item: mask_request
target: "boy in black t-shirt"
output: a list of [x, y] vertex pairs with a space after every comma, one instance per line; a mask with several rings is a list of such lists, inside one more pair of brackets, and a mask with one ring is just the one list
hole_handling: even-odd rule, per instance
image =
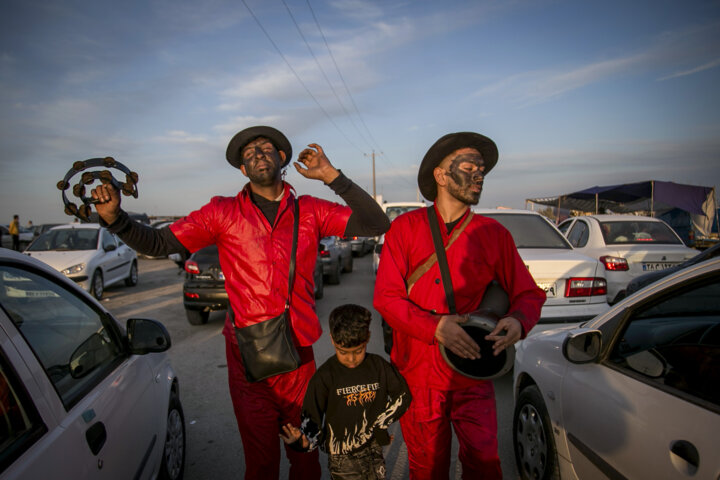
[[328, 453], [331, 478], [385, 479], [385, 464], [381, 447], [390, 443], [391, 439], [386, 428], [409, 408], [411, 397], [407, 384], [401, 374], [389, 363], [377, 355], [365, 352], [370, 335], [369, 327], [372, 316], [368, 310], [358, 305], [347, 304], [334, 308], [329, 317], [330, 333], [336, 354], [319, 367], [309, 383], [304, 400], [300, 429], [288, 423], [280, 435], [284, 442], [299, 450], [309, 451], [319, 446]]

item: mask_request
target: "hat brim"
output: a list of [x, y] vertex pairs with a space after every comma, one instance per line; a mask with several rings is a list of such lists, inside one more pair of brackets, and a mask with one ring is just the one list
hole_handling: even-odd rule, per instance
[[259, 137], [267, 138], [275, 147], [279, 151], [284, 152], [285, 158], [281, 168], [285, 167], [290, 162], [292, 155], [292, 148], [290, 142], [284, 134], [275, 128], [267, 126], [255, 126], [243, 130], [237, 133], [231, 140], [228, 145], [226, 152], [226, 160], [233, 166], [240, 169], [243, 164], [241, 152], [244, 147], [249, 143]]
[[418, 186], [422, 195], [429, 201], [434, 201], [437, 195], [437, 185], [433, 173], [434, 169], [441, 163], [443, 159], [458, 149], [467, 148], [473, 148], [479, 151], [483, 158], [486, 176], [498, 162], [498, 150], [496, 145], [489, 137], [473, 132], [458, 132], [445, 135], [435, 142], [426, 153], [421, 163], [418, 175]]

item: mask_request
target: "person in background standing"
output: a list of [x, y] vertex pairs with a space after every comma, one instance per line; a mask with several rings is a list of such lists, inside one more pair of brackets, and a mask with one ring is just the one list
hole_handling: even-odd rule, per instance
[[19, 231], [19, 217], [17, 214], [13, 216], [13, 219], [10, 224], [8, 229], [12, 239], [12, 249], [20, 252]]

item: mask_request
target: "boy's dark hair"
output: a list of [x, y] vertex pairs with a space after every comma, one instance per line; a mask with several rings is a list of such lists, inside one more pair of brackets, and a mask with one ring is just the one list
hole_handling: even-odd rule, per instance
[[372, 317], [371, 311], [361, 306], [354, 304], [346, 304], [337, 307], [330, 313], [329, 320], [329, 324], [330, 334], [334, 342], [339, 346], [346, 348], [351, 348], [363, 344], [369, 340], [370, 332], [369, 327]]

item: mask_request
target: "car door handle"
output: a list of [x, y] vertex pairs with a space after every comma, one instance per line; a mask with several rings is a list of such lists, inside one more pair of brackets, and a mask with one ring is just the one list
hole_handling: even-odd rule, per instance
[[107, 435], [106, 428], [102, 422], [97, 422], [87, 429], [86, 434], [86, 439], [91, 450], [93, 455], [97, 455], [104, 445], [105, 441], [106, 443]]
[[697, 448], [690, 442], [683, 440], [672, 441], [670, 450], [673, 455], [671, 455], [673, 465], [680, 471], [689, 475], [694, 475], [697, 471], [699, 463], [699, 454]]

